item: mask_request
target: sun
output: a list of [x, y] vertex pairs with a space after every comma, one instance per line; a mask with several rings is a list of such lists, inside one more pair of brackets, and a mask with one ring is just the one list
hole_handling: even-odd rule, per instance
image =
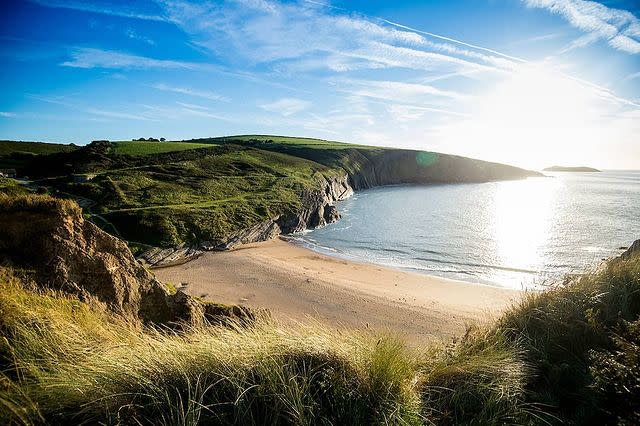
[[534, 168], [540, 168], [567, 159], [575, 158], [576, 154], [585, 149], [593, 150], [593, 145], [598, 143], [597, 123], [600, 118], [597, 97], [593, 89], [578, 81], [541, 65], [522, 65], [506, 79], [486, 89], [471, 101], [471, 118], [448, 128], [446, 136], [453, 142], [474, 144], [472, 156]]

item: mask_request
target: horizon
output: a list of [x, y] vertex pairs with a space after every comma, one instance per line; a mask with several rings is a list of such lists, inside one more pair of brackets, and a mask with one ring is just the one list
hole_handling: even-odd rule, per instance
[[640, 170], [640, 19], [640, 6], [634, 1], [535, 0], [468, 2], [394, 2], [238, 1], [191, 3], [183, 0], [141, 1], [123, 5], [111, 1], [33, 0], [1, 5], [4, 20], [0, 35], [5, 72], [4, 81], [5, 96], [0, 104], [0, 139], [50, 141], [83, 145], [95, 139], [126, 140], [151, 137], [177, 140], [238, 134], [291, 135], [369, 145], [442, 152], [538, 170], [549, 166], [588, 166], [606, 170]]

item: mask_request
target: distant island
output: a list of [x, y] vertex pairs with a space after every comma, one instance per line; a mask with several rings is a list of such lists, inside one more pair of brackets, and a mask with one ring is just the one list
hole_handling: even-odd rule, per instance
[[573, 167], [563, 166], [554, 166], [543, 169], [543, 171], [560, 172], [600, 172], [602, 171], [594, 168], [582, 166]]

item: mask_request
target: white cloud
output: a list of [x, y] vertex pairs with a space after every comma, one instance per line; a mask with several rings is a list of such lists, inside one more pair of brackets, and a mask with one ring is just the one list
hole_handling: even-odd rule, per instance
[[467, 114], [435, 107], [400, 104], [392, 104], [388, 106], [388, 112], [394, 121], [403, 122], [410, 122], [422, 119], [426, 114], [433, 113], [462, 117], [468, 117]]
[[640, 78], [640, 72], [636, 72], [631, 74], [630, 74], [623, 78], [622, 81], [624, 82]]
[[62, 63], [63, 66], [81, 68], [130, 69], [161, 68], [189, 69], [192, 70], [206, 68], [203, 64], [199, 64], [170, 60], [164, 60], [156, 59], [115, 51], [105, 50], [94, 48], [78, 48], [71, 52], [71, 59]]
[[142, 115], [110, 111], [93, 108], [89, 108], [85, 111], [91, 114], [100, 116], [108, 118], [113, 118], [130, 120], [149, 121], [158, 121], [156, 119]]
[[13, 118], [17, 117], [17, 115], [16, 113], [8, 112], [4, 112], [0, 111], [0, 117], [7, 118]]
[[562, 16], [573, 26], [587, 33], [587, 35], [578, 39], [568, 46], [564, 51], [585, 46], [597, 40], [604, 39], [615, 49], [632, 54], [640, 54], [640, 20], [629, 11], [608, 7], [595, 1], [577, 0], [522, 0], [530, 7], [543, 8]]
[[224, 1], [219, 3], [201, 2], [195, 4], [182, 0], [163, 0], [160, 4], [164, 7], [167, 17], [193, 38], [193, 42], [220, 56], [231, 56], [235, 61], [244, 60], [251, 64], [268, 63], [281, 70], [297, 71], [317, 69], [344, 72], [360, 69], [405, 68], [420, 70], [442, 67], [448, 71], [483, 68], [513, 68], [515, 58], [488, 49], [480, 53], [477, 46], [466, 44], [464, 49], [453, 45], [461, 42], [444, 37], [445, 43], [433, 41], [415, 31], [400, 30], [391, 26], [396, 24], [382, 22], [376, 23], [364, 17], [330, 14], [327, 10], [308, 3], [290, 3], [242, 1]]
[[216, 101], [228, 101], [230, 100], [226, 97], [214, 92], [205, 90], [199, 90], [188, 88], [171, 86], [161, 83], [152, 86], [153, 88], [164, 91], [168, 91], [206, 99]]
[[177, 102], [175, 103], [186, 108], [204, 110], [209, 110], [209, 108], [204, 106], [188, 103], [181, 102]]
[[164, 17], [158, 15], [139, 13], [134, 11], [130, 11], [120, 5], [115, 8], [101, 7], [91, 4], [85, 1], [61, 0], [29, 0], [42, 6], [53, 8], [69, 9], [121, 17], [135, 19], [155, 21], [165, 21]]
[[466, 100], [470, 96], [454, 91], [442, 90], [427, 84], [420, 84], [389, 81], [350, 80], [339, 80], [335, 83], [340, 86], [340, 90], [342, 90], [353, 95], [393, 101], [408, 101], [425, 100], [425, 97], [432, 98], [432, 97], [456, 100]]
[[311, 106], [311, 103], [307, 101], [295, 98], [283, 98], [269, 103], [258, 105], [263, 109], [267, 111], [272, 112], [278, 113], [286, 117], [297, 113], [306, 109]]

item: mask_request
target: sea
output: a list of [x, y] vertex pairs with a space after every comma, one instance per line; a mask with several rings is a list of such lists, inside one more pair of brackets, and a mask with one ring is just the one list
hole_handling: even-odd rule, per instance
[[604, 259], [618, 255], [636, 239], [640, 239], [640, 171], [606, 171], [593, 173], [546, 173], [547, 177], [537, 177], [520, 180], [469, 184], [441, 184], [413, 186], [388, 186], [358, 192], [352, 197], [337, 204], [343, 219], [331, 225], [294, 235], [294, 241], [311, 249], [332, 256], [458, 280], [522, 289], [542, 289], [560, 280], [568, 274], [579, 274], [596, 268]]

